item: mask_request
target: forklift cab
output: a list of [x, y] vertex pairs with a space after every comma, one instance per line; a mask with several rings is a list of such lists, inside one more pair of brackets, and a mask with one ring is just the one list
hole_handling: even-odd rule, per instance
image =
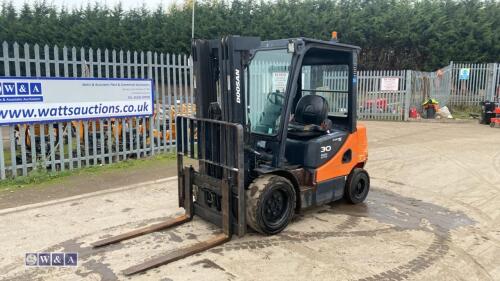
[[[227, 218], [222, 207], [224, 202], [236, 206], [229, 215], [238, 235], [244, 234], [246, 225], [261, 233], [274, 234], [284, 229], [295, 212], [344, 198], [354, 204], [363, 202], [369, 191], [369, 175], [363, 168], [367, 160], [367, 148], [366, 129], [356, 123], [356, 71], [358, 47], [332, 41], [298, 38], [262, 41], [257, 37], [228, 36], [218, 40], [193, 40], [193, 56], [194, 92], [196, 99], [196, 118], [178, 117], [176, 123], [195, 124], [193, 130], [184, 125], [178, 131], [177, 149], [180, 156], [198, 148], [199, 169], [187, 172], [181, 162], [178, 166], [180, 181], [194, 184], [194, 213], [220, 226], [221, 218]], [[232, 190], [230, 203], [221, 196], [221, 188], [226, 181]], [[179, 138], [196, 131], [198, 137], [195, 145], [193, 137]], [[181, 201], [189, 197], [184, 195], [189, 191], [179, 190]], [[226, 130], [231, 127], [240, 129], [240, 134]], [[234, 156], [239, 161], [227, 161]]]
[[247, 69], [247, 96], [248, 122], [255, 150], [261, 155], [265, 155], [262, 159], [270, 160], [272, 166], [276, 168], [291, 165], [296, 165], [307, 168], [317, 168], [329, 160], [343, 144], [348, 134], [356, 131], [356, 86], [356, 62], [358, 47], [338, 43], [334, 41], [324, 41], [302, 38], [261, 42], [261, 47], [254, 51]]

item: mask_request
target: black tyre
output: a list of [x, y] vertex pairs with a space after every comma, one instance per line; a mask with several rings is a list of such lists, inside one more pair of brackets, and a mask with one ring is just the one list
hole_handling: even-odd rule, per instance
[[370, 179], [368, 173], [364, 169], [360, 168], [355, 168], [349, 175], [347, 181], [345, 189], [344, 196], [347, 200], [349, 202], [353, 204], [357, 204], [363, 202], [366, 198], [368, 194], [370, 186]]
[[246, 216], [248, 225], [257, 232], [270, 235], [279, 233], [288, 225], [294, 214], [296, 203], [296, 194], [292, 184], [289, 180], [283, 177], [275, 175], [264, 175], [254, 180], [247, 191], [246, 202]]

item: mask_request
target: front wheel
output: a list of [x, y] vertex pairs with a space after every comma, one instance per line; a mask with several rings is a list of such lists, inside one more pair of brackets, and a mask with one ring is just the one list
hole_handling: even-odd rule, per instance
[[254, 180], [247, 191], [246, 198], [246, 212], [247, 222], [250, 227], [256, 231], [261, 233], [270, 235], [279, 233], [289, 224], [294, 214], [296, 202], [296, 195], [292, 183], [287, 179], [283, 177], [275, 175], [265, 175]]
[[368, 194], [370, 186], [370, 179], [368, 174], [365, 169], [360, 168], [356, 168], [351, 171], [348, 177], [345, 189], [344, 195], [348, 202], [353, 204], [357, 204], [363, 202], [366, 198]]

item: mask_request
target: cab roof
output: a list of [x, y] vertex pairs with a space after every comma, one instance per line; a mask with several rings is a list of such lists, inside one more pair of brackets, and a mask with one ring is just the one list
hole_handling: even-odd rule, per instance
[[317, 45], [321, 45], [341, 48], [346, 49], [356, 50], [358, 51], [362, 49], [358, 46], [348, 44], [340, 43], [336, 41], [331, 40], [331, 41], [320, 40], [316, 39], [301, 37], [296, 38], [280, 39], [276, 40], [262, 41], [260, 48], [277, 48], [286, 47], [290, 41], [302, 41], [306, 45], [312, 44]]

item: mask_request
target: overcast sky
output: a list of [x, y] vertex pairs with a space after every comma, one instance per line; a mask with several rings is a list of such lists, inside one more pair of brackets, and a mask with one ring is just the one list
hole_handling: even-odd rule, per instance
[[[127, 10], [140, 7], [144, 3], [150, 9], [157, 9], [158, 5], [162, 5], [166, 6], [172, 3], [181, 3], [183, 0], [90, 0], [92, 1], [84, 0], [46, 0], [47, 3], [55, 5], [57, 7], [65, 6], [71, 9], [72, 8], [79, 7], [88, 3], [94, 3], [98, 2], [112, 7], [118, 3], [122, 3], [123, 8]], [[33, 3], [37, 1], [30, 0], [0, 0], [0, 2], [12, 2], [18, 10], [22, 7], [24, 3]]]

